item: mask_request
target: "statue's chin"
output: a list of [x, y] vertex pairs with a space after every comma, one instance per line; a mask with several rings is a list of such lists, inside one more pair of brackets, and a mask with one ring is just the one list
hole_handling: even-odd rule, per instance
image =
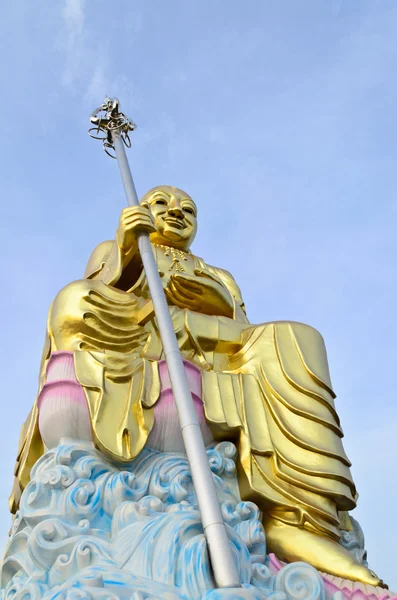
[[150, 238], [153, 243], [158, 244], [169, 245], [184, 251], [188, 250], [195, 236], [195, 233], [188, 229], [179, 229], [167, 226], [165, 227], [158, 227], [157, 231], [151, 234]]
[[181, 234], [174, 230], [169, 230], [171, 231], [164, 231], [163, 235], [166, 240], [177, 242], [183, 241], [184, 237], [185, 236], [179, 235]]
[[179, 230], [175, 228], [170, 228], [166, 227], [161, 233], [159, 237], [163, 238], [165, 243], [170, 242], [178, 243], [178, 245], [184, 245], [188, 246], [188, 239], [186, 235], [186, 230]]

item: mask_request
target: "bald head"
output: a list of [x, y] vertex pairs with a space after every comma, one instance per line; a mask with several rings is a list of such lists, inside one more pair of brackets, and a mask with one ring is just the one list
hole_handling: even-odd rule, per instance
[[195, 237], [197, 229], [197, 206], [188, 194], [178, 188], [170, 186], [156, 186], [144, 195], [141, 200], [141, 204], [147, 205], [150, 209], [154, 219], [157, 230], [150, 237], [152, 242], [170, 246], [184, 250], [188, 250]]

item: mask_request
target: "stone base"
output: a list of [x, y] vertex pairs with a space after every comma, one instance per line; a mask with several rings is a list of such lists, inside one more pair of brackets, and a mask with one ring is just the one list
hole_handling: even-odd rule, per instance
[[1, 564], [0, 600], [294, 600], [397, 600], [392, 592], [322, 574], [304, 562], [284, 564], [272, 554], [266, 556], [266, 541], [259, 510], [254, 503], [241, 501], [233, 458], [237, 452], [232, 443], [223, 442], [206, 449], [234, 555], [241, 587], [237, 589], [215, 589], [203, 531], [187, 458], [182, 454], [161, 452], [145, 449], [129, 466], [112, 464], [88, 442], [62, 440], [57, 448], [47, 451], [31, 470], [31, 480], [23, 493]]
[[[214, 589], [209, 591], [203, 596], [203, 600], [264, 600], [265, 596], [258, 591], [258, 589], [252, 586], [248, 586], [241, 588], [230, 588]], [[284, 600], [285, 596], [282, 594], [283, 598], [280, 597], [280, 600]], [[274, 600], [277, 598], [273, 596]]]

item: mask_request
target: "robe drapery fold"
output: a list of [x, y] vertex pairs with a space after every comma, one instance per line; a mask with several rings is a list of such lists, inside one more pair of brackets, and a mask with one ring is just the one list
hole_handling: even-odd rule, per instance
[[[354, 509], [356, 492], [342, 443], [343, 435], [335, 408], [324, 343], [320, 334], [311, 327], [299, 323], [281, 322], [252, 326], [246, 318], [240, 290], [229, 273], [208, 265], [201, 259], [188, 253], [183, 264], [185, 272], [215, 279], [230, 293], [234, 304], [234, 318], [210, 316], [172, 306], [170, 310], [182, 357], [201, 369], [205, 415], [215, 439], [232, 439], [239, 448], [239, 480], [242, 497], [254, 500], [264, 512], [286, 523], [308, 527], [338, 539], [340, 523], [339, 512]], [[150, 299], [146, 278], [142, 272], [130, 289], [117, 289], [122, 271], [121, 256], [115, 243], [106, 242], [97, 248], [89, 262], [84, 279], [70, 284], [58, 294], [49, 312], [46, 347], [43, 357], [40, 390], [45, 381], [46, 364], [51, 352], [65, 350], [74, 352], [75, 373], [87, 399], [95, 445], [116, 462], [128, 462], [142, 450], [153, 426], [153, 408], [160, 394], [158, 363], [164, 356], [155, 318], [145, 325], [138, 324], [138, 312]], [[37, 422], [37, 402], [22, 431], [15, 473], [15, 485], [10, 507], [15, 512], [21, 491], [29, 480], [30, 469], [43, 451]], [[161, 247], [155, 247], [155, 255], [165, 288], [172, 272], [172, 265]]]

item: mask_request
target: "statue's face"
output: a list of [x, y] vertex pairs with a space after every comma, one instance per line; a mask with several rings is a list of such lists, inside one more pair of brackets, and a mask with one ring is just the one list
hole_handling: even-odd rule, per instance
[[151, 241], [155, 243], [174, 247], [183, 250], [188, 250], [195, 237], [197, 229], [197, 208], [191, 197], [180, 189], [168, 186], [160, 186], [151, 190], [142, 198], [141, 203], [149, 206], [154, 219], [157, 231], [150, 235]]

